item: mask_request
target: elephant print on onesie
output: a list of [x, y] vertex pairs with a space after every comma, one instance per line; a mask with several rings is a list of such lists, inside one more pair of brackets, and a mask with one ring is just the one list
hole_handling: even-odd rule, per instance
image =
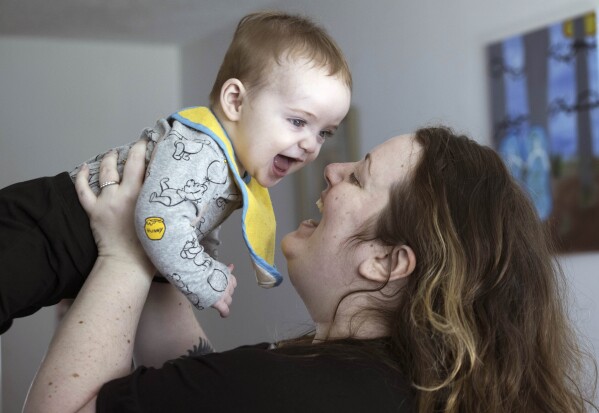
[[168, 184], [169, 178], [164, 178], [160, 180], [160, 185], [161, 189], [160, 194], [153, 192], [150, 196], [149, 202], [159, 202], [166, 206], [174, 206], [186, 201], [200, 201], [208, 188], [205, 184], [199, 183], [192, 179], [189, 179], [182, 188], [170, 188]]
[[[204, 249], [197, 237], [193, 237], [193, 239], [186, 241], [186, 242], [181, 253], [181, 258], [192, 260], [198, 266], [198, 270], [202, 272], [206, 271], [211, 267], [212, 263], [210, 258], [206, 258], [202, 253]], [[214, 269], [208, 278], [207, 282], [214, 291], [221, 292], [225, 290], [227, 285], [227, 276], [220, 269]], [[182, 285], [184, 285], [183, 281], [179, 280]]]
[[202, 267], [205, 271], [208, 267], [209, 261], [203, 257], [202, 253], [204, 250], [203, 246], [200, 244], [200, 240], [197, 237], [193, 236], [191, 240], [186, 241], [180, 254], [181, 258], [192, 260], [198, 267]]
[[205, 176], [204, 181], [201, 183], [189, 178], [182, 188], [172, 188], [168, 185], [169, 177], [161, 178], [160, 183], [161, 190], [160, 194], [153, 192], [150, 196], [150, 202], [159, 202], [166, 206], [175, 206], [186, 200], [194, 202], [201, 201], [204, 194], [208, 189], [208, 184], [219, 185], [226, 185], [228, 178], [228, 168], [225, 161], [215, 160], [208, 165]]
[[187, 138], [177, 131], [173, 130], [168, 134], [176, 137], [174, 144], [175, 150], [172, 157], [176, 160], [181, 160], [190, 161], [190, 155], [199, 153], [203, 149], [204, 145], [210, 145], [211, 141], [207, 139], [195, 138], [192, 140]]

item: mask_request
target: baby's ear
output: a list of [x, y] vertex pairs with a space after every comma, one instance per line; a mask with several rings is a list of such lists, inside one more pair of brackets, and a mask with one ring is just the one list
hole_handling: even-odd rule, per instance
[[225, 81], [221, 89], [220, 102], [222, 110], [227, 119], [231, 121], [238, 121], [240, 117], [242, 103], [246, 93], [246, 90], [243, 84], [239, 79], [232, 78]]
[[416, 264], [416, 258], [412, 249], [406, 245], [401, 245], [390, 249], [382, 246], [375, 248], [370, 255], [359, 264], [358, 271], [361, 276], [369, 280], [381, 283], [386, 281], [390, 282], [404, 278], [408, 276], [414, 271]]

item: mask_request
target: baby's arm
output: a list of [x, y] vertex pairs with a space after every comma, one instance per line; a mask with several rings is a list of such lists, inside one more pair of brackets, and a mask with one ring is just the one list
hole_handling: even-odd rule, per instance
[[218, 248], [221, 244], [220, 239], [220, 231], [221, 227], [220, 225], [214, 229], [210, 232], [204, 236], [200, 242], [206, 252], [211, 256], [216, 259], [218, 259], [218, 255], [219, 253]]
[[[224, 185], [228, 174], [225, 163], [224, 169], [217, 166], [224, 158], [216, 144], [205, 136], [189, 129], [175, 125], [169, 134], [156, 146], [148, 169], [146, 178], [136, 206], [136, 230], [144, 248], [159, 272], [181, 291], [195, 307], [201, 309], [211, 306], [220, 300], [227, 287], [230, 273], [226, 265], [218, 261], [206, 252], [201, 242], [203, 237], [201, 224], [207, 220], [211, 222], [218, 220], [219, 209], [215, 207], [214, 194], [220, 190], [219, 185]], [[216, 175], [225, 173], [225, 179]]]

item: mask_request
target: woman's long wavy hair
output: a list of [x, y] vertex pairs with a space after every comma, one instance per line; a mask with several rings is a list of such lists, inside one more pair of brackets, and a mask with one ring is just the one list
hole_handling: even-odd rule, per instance
[[552, 253], [548, 236], [527, 196], [510, 175], [499, 156], [492, 149], [480, 145], [465, 136], [456, 136], [448, 127], [422, 128], [415, 133], [415, 140], [423, 149], [410, 179], [393, 187], [389, 204], [364, 233], [363, 238], [375, 239], [389, 246], [407, 244], [414, 250], [417, 265], [396, 298], [398, 305], [391, 309], [380, 308], [380, 315], [391, 332], [393, 361], [415, 388], [415, 404], [418, 412], [585, 412], [592, 402], [584, 387], [584, 357], [567, 316], [563, 274]]

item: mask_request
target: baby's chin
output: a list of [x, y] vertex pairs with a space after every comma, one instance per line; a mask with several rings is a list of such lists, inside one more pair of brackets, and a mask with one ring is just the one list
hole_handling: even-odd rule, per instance
[[282, 178], [275, 178], [269, 177], [266, 179], [255, 178], [258, 183], [262, 186], [269, 189], [273, 187], [279, 183], [284, 179]]

